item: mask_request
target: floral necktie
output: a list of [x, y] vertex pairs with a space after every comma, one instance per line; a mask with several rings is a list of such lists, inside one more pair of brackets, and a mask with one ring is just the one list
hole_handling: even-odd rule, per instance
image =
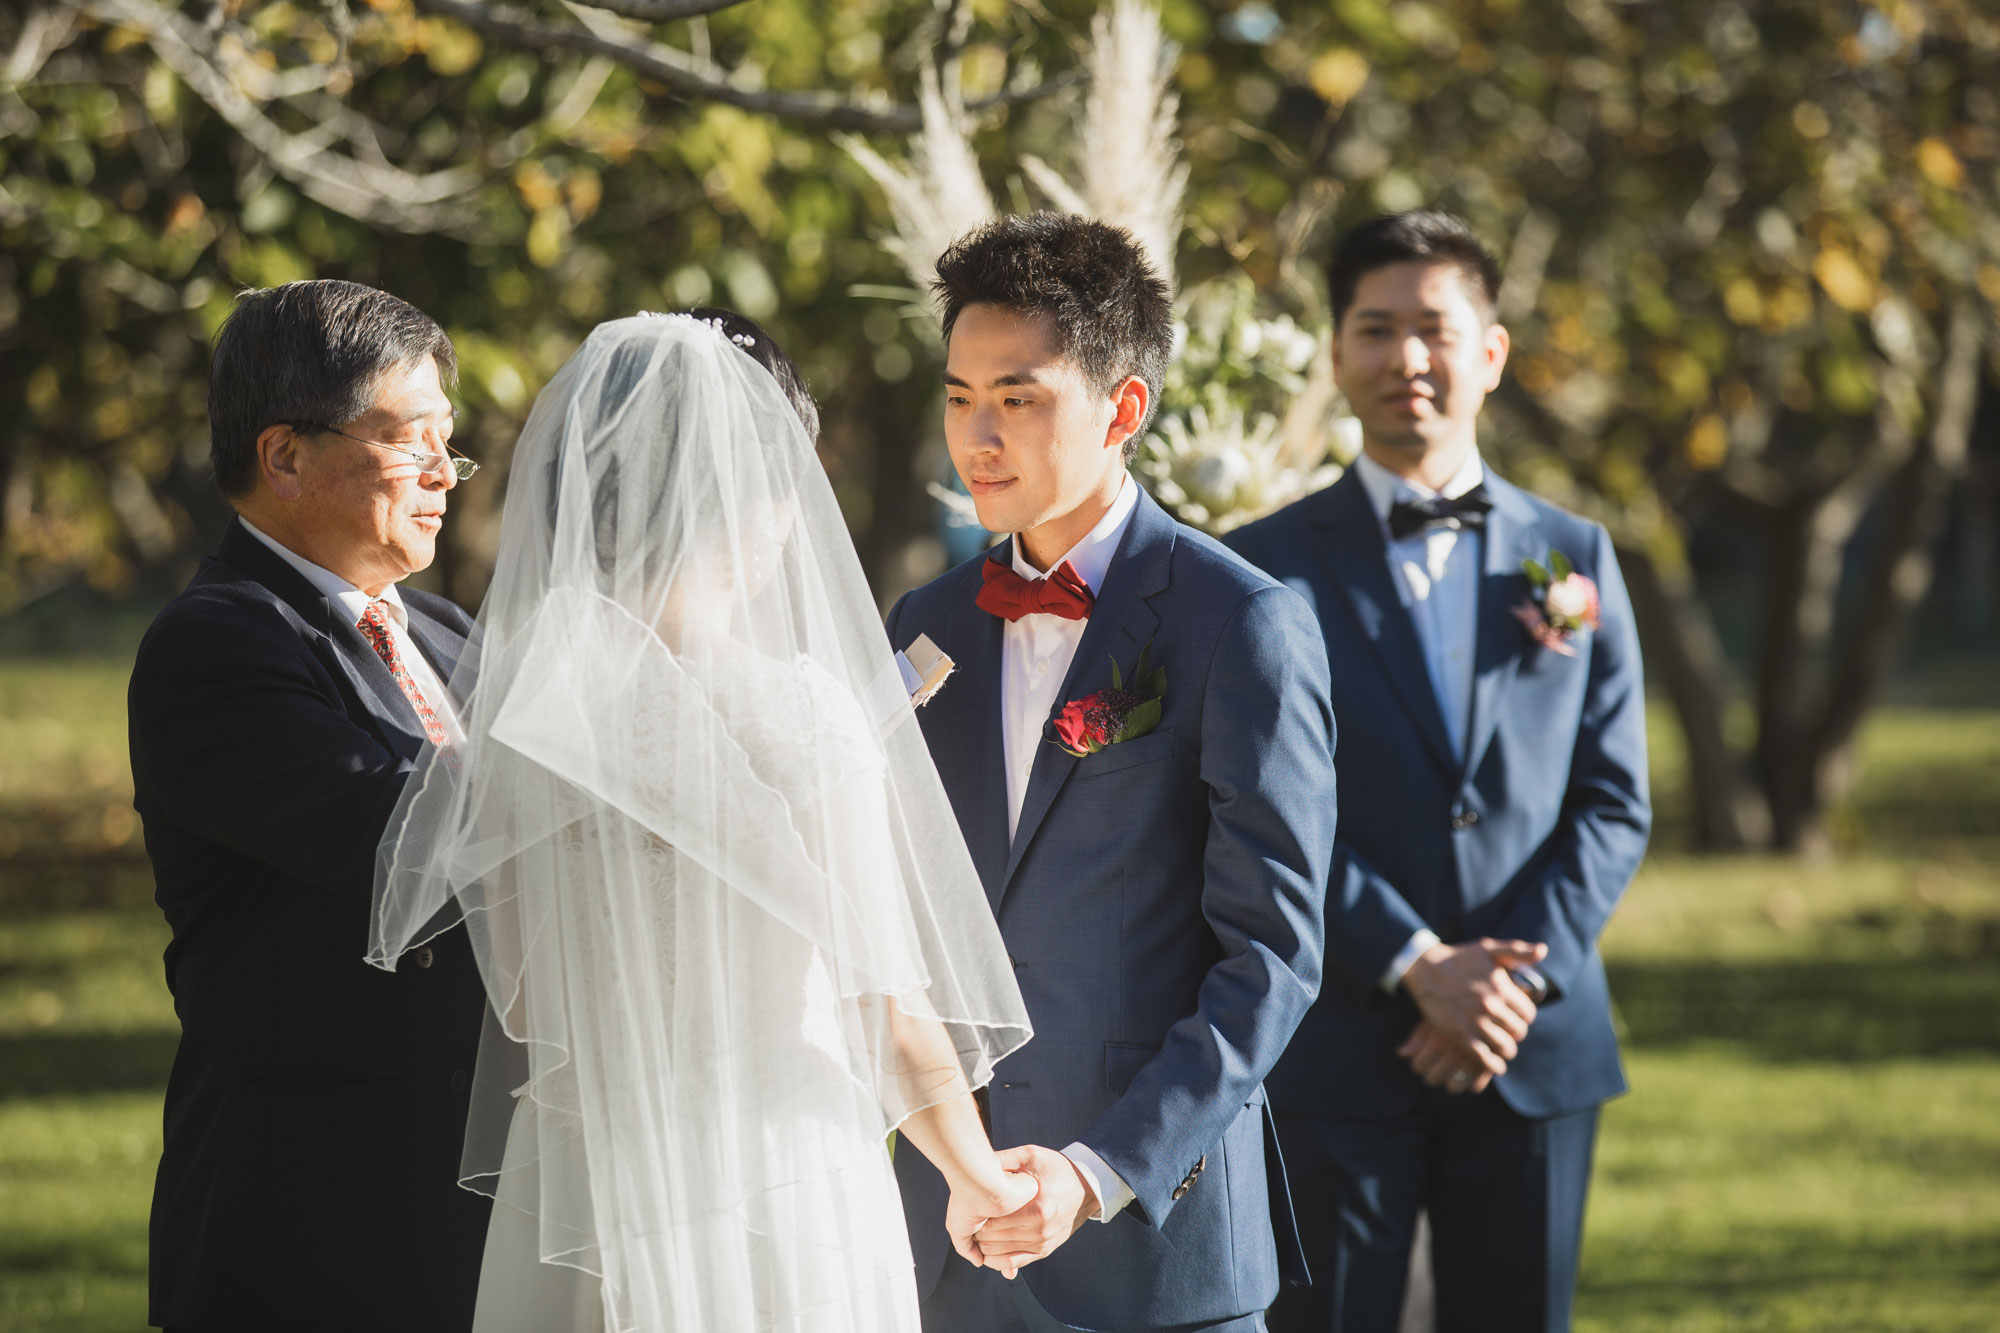
[[388, 616], [383, 601], [372, 600], [357, 626], [386, 665], [397, 684], [413, 707], [430, 742], [441, 747], [447, 744], [447, 735], [442, 722], [422, 693], [404, 665], [388, 623]]

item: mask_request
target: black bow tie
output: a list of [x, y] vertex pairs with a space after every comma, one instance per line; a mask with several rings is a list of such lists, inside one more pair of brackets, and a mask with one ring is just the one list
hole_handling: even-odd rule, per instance
[[1482, 483], [1456, 498], [1437, 497], [1396, 501], [1389, 510], [1388, 523], [1392, 539], [1399, 540], [1435, 528], [1446, 527], [1456, 530], [1482, 530], [1487, 512], [1494, 506]]

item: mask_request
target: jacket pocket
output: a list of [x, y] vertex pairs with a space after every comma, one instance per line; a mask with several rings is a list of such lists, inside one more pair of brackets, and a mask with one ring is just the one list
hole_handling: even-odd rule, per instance
[[1107, 1088], [1114, 1097], [1121, 1096], [1127, 1091], [1141, 1069], [1159, 1053], [1161, 1047], [1155, 1045], [1106, 1042], [1105, 1047], [1105, 1069]]
[[1174, 730], [1165, 729], [1110, 746], [1081, 760], [1076, 771], [1080, 778], [1094, 777], [1170, 758], [1174, 752]]

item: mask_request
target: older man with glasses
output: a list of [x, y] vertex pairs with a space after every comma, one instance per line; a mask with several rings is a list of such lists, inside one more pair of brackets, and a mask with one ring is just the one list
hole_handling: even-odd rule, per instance
[[164, 964], [183, 1030], [166, 1096], [163, 1152], [152, 1210], [151, 1323], [175, 1330], [450, 1330], [470, 1327], [488, 1201], [457, 1186], [472, 1067], [487, 1005], [462, 926], [451, 924], [390, 974], [363, 963], [376, 847], [417, 757], [458, 739], [450, 682], [473, 625], [451, 602], [397, 586], [432, 562], [452, 489], [477, 466], [450, 449], [455, 352], [436, 322], [397, 298], [350, 282], [312, 281], [244, 294], [216, 340], [208, 395], [215, 479], [237, 513], [217, 550], [149, 629], [132, 673], [129, 713], [135, 796], [171, 937]]

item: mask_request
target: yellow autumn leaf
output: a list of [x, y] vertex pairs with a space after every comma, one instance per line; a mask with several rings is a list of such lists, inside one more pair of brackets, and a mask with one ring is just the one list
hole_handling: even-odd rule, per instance
[[1684, 453], [1690, 465], [1704, 471], [1720, 466], [1727, 454], [1729, 441], [1727, 427], [1720, 416], [1709, 412], [1697, 419], [1688, 433], [1684, 445]]
[[1327, 51], [1315, 58], [1310, 69], [1310, 81], [1318, 95], [1335, 107], [1343, 106], [1361, 91], [1369, 76], [1370, 68], [1366, 58], [1352, 49], [1341, 47]]
[[1724, 306], [1729, 318], [1735, 323], [1742, 326], [1755, 326], [1762, 321], [1764, 314], [1764, 304], [1760, 290], [1755, 280], [1747, 275], [1739, 275], [1728, 283], [1723, 292]]
[[419, 40], [430, 69], [440, 76], [450, 78], [466, 73], [478, 64], [483, 52], [483, 44], [477, 33], [453, 20], [439, 17], [424, 17], [418, 24]]
[[525, 248], [529, 260], [539, 268], [547, 269], [553, 267], [561, 258], [569, 239], [570, 221], [567, 211], [559, 207], [549, 207], [537, 211], [527, 233]]
[[1934, 184], [1947, 189], [1958, 189], [1964, 182], [1964, 168], [1958, 157], [1942, 139], [1933, 136], [1925, 138], [1918, 143], [1915, 153], [1916, 164], [1924, 176]]
[[514, 182], [523, 200], [529, 208], [538, 212], [552, 208], [560, 202], [561, 198], [558, 182], [540, 162], [530, 161], [518, 165], [514, 173]]
[[1814, 276], [1835, 304], [1849, 311], [1865, 312], [1873, 308], [1877, 294], [1877, 283], [1848, 251], [1837, 248], [1826, 248], [1819, 253], [1813, 264]]
[[563, 180], [563, 192], [573, 219], [581, 223], [593, 216], [601, 204], [603, 193], [602, 178], [598, 172], [588, 167], [576, 167]]
[[1995, 308], [2000, 308], [2000, 267], [1988, 264], [1979, 266], [1976, 281], [1978, 289]]

